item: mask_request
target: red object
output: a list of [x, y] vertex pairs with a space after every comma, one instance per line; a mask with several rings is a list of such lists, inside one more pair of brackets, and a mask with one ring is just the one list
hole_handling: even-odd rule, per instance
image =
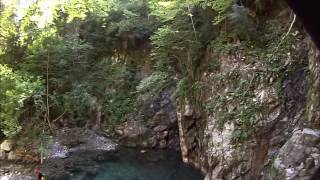
[[40, 169], [41, 168], [37, 167], [34, 169], [34, 173], [37, 178], [40, 176]]

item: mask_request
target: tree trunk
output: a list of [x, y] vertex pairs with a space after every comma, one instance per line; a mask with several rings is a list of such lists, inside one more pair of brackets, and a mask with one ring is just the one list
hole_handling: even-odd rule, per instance
[[102, 111], [101, 113], [102, 107], [101, 105], [98, 101], [96, 104], [96, 118], [95, 129], [97, 130], [101, 129], [101, 123]]
[[50, 121], [50, 113], [49, 98], [49, 66], [50, 60], [49, 51], [48, 53], [47, 59], [46, 74], [46, 112], [47, 110], [46, 115], [46, 117], [48, 124], [49, 127], [52, 134], [52, 129]]

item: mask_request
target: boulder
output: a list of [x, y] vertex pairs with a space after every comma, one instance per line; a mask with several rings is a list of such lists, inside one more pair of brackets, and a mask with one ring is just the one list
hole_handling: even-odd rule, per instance
[[123, 130], [119, 129], [115, 129], [115, 133], [120, 136], [122, 136], [124, 134]]
[[185, 116], [189, 117], [193, 115], [193, 107], [192, 109], [191, 105], [187, 104], [185, 107], [185, 109], [184, 116]]
[[8, 154], [8, 160], [16, 160], [17, 157], [15, 152], [14, 151], [10, 151]]
[[153, 130], [156, 132], [161, 132], [167, 129], [168, 127], [165, 125], [160, 125], [156, 126]]
[[146, 134], [148, 130], [144, 124], [142, 122], [138, 121], [128, 121], [130, 122], [126, 122], [125, 127], [123, 131], [125, 137], [132, 138], [136, 138], [142, 136]]
[[122, 136], [124, 135], [124, 128], [126, 128], [122, 125], [117, 125], [116, 127], [115, 125], [114, 131], [117, 135]]
[[155, 148], [157, 146], [158, 142], [156, 137], [154, 136], [153, 136], [148, 139], [148, 143], [150, 147]]
[[13, 143], [14, 145], [13, 141], [9, 140], [6, 140], [2, 142], [0, 146], [0, 149], [8, 152], [12, 150], [13, 150]]
[[307, 179], [315, 174], [320, 167], [319, 160], [320, 162], [320, 156], [319, 152], [320, 146], [319, 147], [320, 137], [320, 130], [304, 128], [305, 129], [295, 131], [292, 136], [280, 150], [274, 162], [274, 166], [277, 170], [280, 176], [287, 179]]
[[52, 138], [52, 143], [49, 149], [50, 150], [48, 156], [52, 158], [63, 158], [61, 159], [67, 158], [69, 153], [72, 153], [78, 151], [106, 151], [106, 152], [115, 150], [118, 145], [108, 138], [102, 133], [95, 132], [89, 129], [81, 128], [62, 128], [55, 132], [55, 137]]
[[5, 160], [6, 159], [6, 155], [5, 151], [0, 149], [0, 160]]
[[160, 140], [162, 141], [159, 141], [159, 148], [164, 149], [162, 148], [166, 148], [167, 144], [168, 143], [164, 140]]

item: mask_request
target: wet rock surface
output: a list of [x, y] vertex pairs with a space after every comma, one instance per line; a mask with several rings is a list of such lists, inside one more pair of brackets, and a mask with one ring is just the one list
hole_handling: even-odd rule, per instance
[[79, 171], [91, 174], [96, 174], [96, 169], [97, 163], [101, 161], [105, 161], [109, 157], [108, 154], [116, 150], [117, 144], [105, 136], [103, 133], [84, 128], [63, 128], [55, 132], [55, 136], [53, 138], [53, 144], [51, 145], [49, 154], [43, 165], [41, 167], [42, 172], [46, 175], [46, 179], [58, 180], [65, 179], [69, 179], [74, 173]]
[[76, 127], [78, 128], [63, 128], [58, 131], [55, 133], [54, 142], [58, 142], [59, 143], [63, 146], [67, 148], [71, 152], [81, 150], [88, 150], [86, 151], [97, 150], [108, 151], [113, 150], [115, 149], [117, 145], [113, 141], [106, 137], [106, 135], [101, 132], [100, 133], [86, 128], [80, 128]]
[[113, 158], [109, 155], [113, 153], [111, 152], [103, 151], [99, 150], [93, 151], [83, 151], [79, 150], [68, 154], [68, 157], [64, 158], [58, 158], [58, 157], [47, 159], [43, 165], [41, 165], [41, 171], [46, 175], [46, 179], [51, 180], [60, 180], [64, 179], [65, 180], [69, 179], [74, 176], [75, 173], [80, 172], [90, 175], [94, 175], [98, 173], [98, 166], [99, 162], [103, 162], [111, 158]]

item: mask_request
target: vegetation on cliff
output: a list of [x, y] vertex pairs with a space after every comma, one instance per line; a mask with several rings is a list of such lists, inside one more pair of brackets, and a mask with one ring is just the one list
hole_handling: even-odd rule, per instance
[[[264, 109], [254, 101], [254, 88], [262, 83], [280, 82], [285, 73], [282, 68], [287, 65], [283, 60], [291, 50], [290, 44], [300, 40], [300, 36], [289, 31], [291, 19], [287, 19], [284, 25], [281, 20], [265, 22], [266, 17], [272, 16], [272, 7], [283, 7], [286, 19], [288, 13], [283, 2], [262, 1], [204, 0], [176, 0], [170, 1], [152, 0], [86, 1], [82, 0], [60, 1], [2, 1], [1, 6], [0, 50], [1, 76], [1, 105], [1, 133], [10, 137], [18, 135], [22, 124], [35, 119], [40, 123], [36, 123], [34, 129], [45, 129], [49, 131], [56, 127], [68, 125], [73, 126], [84, 126], [98, 128], [112, 128], [114, 124], [126, 121], [129, 113], [135, 112], [142, 96], [154, 94], [172, 82], [178, 83], [175, 96], [181, 108], [190, 104], [201, 114], [208, 116], [215, 114], [221, 126], [225, 123], [232, 122], [238, 126], [235, 137], [239, 139], [253, 135], [256, 121], [256, 112]], [[218, 60], [223, 54], [243, 56], [244, 63], [262, 63], [264, 69], [249, 71], [253, 75], [245, 80], [239, 71], [233, 70], [227, 73], [216, 73], [222, 64]], [[214, 74], [210, 78], [236, 87], [232, 91], [207, 99], [209, 87], [203, 79], [203, 73]], [[232, 111], [226, 108], [231, 101], [236, 108]], [[216, 88], [227, 88], [221, 83], [216, 83]], [[8, 78], [16, 82], [8, 87]], [[278, 93], [281, 98], [281, 86]]]

